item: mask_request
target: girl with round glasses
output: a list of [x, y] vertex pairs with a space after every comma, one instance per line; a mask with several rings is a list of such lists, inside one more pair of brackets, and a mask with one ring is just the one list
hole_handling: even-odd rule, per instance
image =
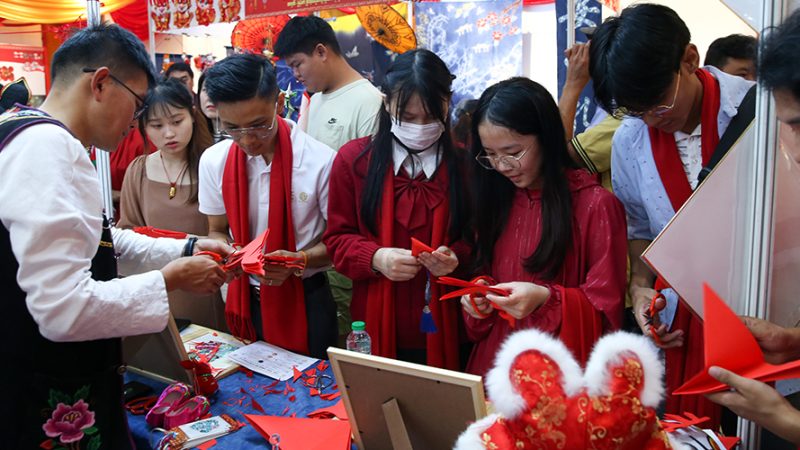
[[[621, 326], [626, 282], [626, 227], [622, 204], [587, 172], [574, 167], [567, 152], [563, 126], [556, 103], [542, 86], [526, 78], [512, 78], [489, 87], [481, 96], [473, 116], [472, 131], [473, 153], [476, 161], [475, 186], [476, 213], [472, 258], [475, 274], [487, 276], [486, 284], [497, 283], [496, 287], [506, 290], [509, 295], [466, 296], [461, 299], [468, 334], [476, 344], [467, 366], [468, 371], [483, 375], [490, 367], [501, 344], [514, 329], [536, 328], [559, 336], [580, 360], [585, 360], [594, 342], [603, 333]], [[499, 312], [515, 321], [515, 328]]]
[[[208, 219], [198, 208], [198, 169], [200, 156], [207, 147], [213, 144], [213, 139], [205, 126], [196, 126], [192, 94], [177, 79], [166, 79], [150, 91], [145, 100], [147, 107], [139, 120], [139, 129], [149, 140], [145, 140], [146, 154], [136, 158], [127, 169], [122, 186], [120, 205], [121, 210], [119, 227], [124, 228], [147, 226], [186, 233], [197, 236], [206, 236], [208, 232]], [[220, 294], [202, 295], [189, 294], [182, 291], [174, 291], [169, 294], [171, 313], [178, 318], [185, 318], [204, 326], [225, 330], [224, 309]], [[151, 142], [157, 150], [148, 154]]]
[[[468, 215], [464, 171], [467, 163], [464, 153], [454, 149], [450, 136], [448, 114], [453, 76], [440, 58], [430, 51], [421, 49], [400, 54], [387, 71], [381, 88], [385, 96], [384, 105], [379, 114], [377, 131], [374, 135], [351, 141], [340, 149], [332, 169], [328, 215], [329, 219], [324, 241], [338, 271], [353, 280], [352, 318], [366, 322], [374, 354], [454, 369], [459, 369], [459, 343], [467, 340], [460, 332], [458, 304], [438, 301], [439, 287], [434, 278], [451, 274], [468, 253], [463, 245], [459, 245]], [[432, 250], [412, 254], [412, 237], [430, 246]]]

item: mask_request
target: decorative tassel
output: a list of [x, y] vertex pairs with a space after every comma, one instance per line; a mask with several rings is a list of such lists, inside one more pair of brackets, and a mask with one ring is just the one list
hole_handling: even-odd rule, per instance
[[430, 274], [428, 271], [427, 276], [425, 291], [425, 305], [423, 309], [420, 325], [420, 329], [422, 333], [435, 333], [438, 331], [429, 306], [431, 298], [430, 285]]

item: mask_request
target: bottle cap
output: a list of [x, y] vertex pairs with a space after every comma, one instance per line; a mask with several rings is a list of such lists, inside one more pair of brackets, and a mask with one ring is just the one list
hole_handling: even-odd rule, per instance
[[352, 329], [355, 331], [364, 331], [365, 329], [365, 322], [361, 321], [356, 321], [352, 323]]

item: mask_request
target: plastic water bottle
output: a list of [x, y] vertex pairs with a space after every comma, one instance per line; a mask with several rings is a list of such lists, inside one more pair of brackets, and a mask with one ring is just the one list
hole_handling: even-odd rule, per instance
[[365, 330], [365, 323], [362, 321], [357, 321], [352, 323], [352, 332], [347, 336], [346, 343], [346, 350], [367, 354], [371, 354], [371, 338]]

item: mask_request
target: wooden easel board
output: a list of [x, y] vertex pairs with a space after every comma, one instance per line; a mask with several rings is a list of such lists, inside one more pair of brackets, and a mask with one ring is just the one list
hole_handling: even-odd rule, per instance
[[[356, 444], [360, 450], [393, 449], [391, 435], [384, 412], [384, 403], [396, 400], [408, 436], [414, 449], [443, 449], [452, 448], [457, 438], [469, 424], [487, 415], [482, 377], [333, 348], [328, 348], [328, 354], [348, 415]], [[390, 422], [397, 423], [395, 418], [390, 418]]]
[[160, 381], [169, 383], [179, 381], [193, 386], [193, 374], [181, 366], [179, 362], [188, 359], [180, 334], [174, 321], [174, 317], [170, 314], [166, 328], [162, 332], [136, 336], [125, 337], [122, 342], [123, 352], [123, 359], [131, 371]]

